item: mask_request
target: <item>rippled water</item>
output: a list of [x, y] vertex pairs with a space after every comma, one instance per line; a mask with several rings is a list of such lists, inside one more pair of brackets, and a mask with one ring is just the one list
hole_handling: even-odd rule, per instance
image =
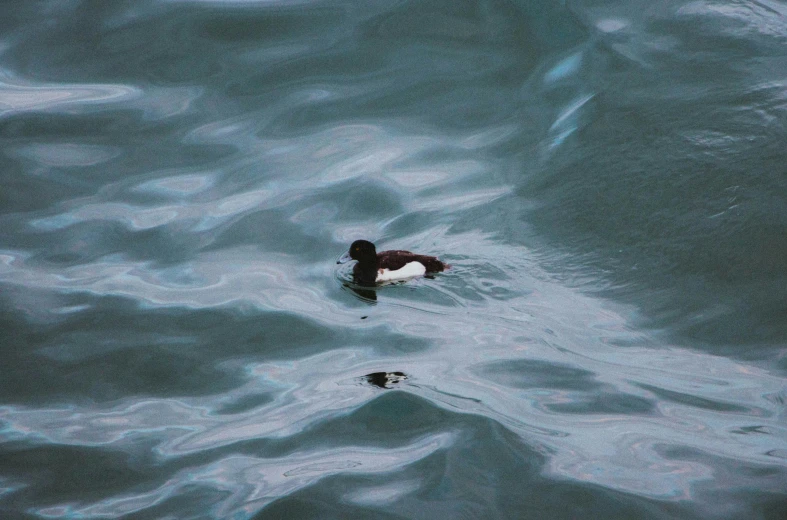
[[[0, 26], [0, 249], [0, 515], [4, 518], [748, 518], [787, 517], [787, 8], [782, 1], [365, 1], [70, 1], [6, 3]], [[438, 255], [454, 266], [448, 273], [358, 293], [334, 261], [359, 237], [381, 246]]]

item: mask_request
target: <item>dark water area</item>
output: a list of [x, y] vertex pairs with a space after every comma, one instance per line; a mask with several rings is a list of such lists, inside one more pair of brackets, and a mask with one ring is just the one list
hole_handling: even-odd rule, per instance
[[[780, 1], [365, 1], [65, 1], [4, 3], [0, 30], [0, 518], [467, 519], [621, 518], [784, 519], [787, 514], [787, 4]], [[445, 259], [450, 271], [360, 292], [336, 259], [361, 237], [385, 249], [407, 249]]]

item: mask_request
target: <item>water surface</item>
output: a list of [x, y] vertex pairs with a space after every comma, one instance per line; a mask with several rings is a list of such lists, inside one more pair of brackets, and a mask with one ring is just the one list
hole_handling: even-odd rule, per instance
[[[783, 518], [787, 513], [787, 169], [787, 9], [782, 2], [402, 1], [122, 1], [12, 2], [0, 22], [0, 426], [0, 513], [7, 518], [747, 518]], [[359, 237], [379, 246], [437, 255], [454, 266], [448, 272], [359, 295], [335, 260]]]

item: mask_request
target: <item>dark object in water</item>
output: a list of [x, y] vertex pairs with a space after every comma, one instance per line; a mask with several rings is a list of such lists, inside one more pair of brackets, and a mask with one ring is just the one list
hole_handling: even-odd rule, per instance
[[396, 384], [408, 378], [403, 372], [396, 372], [377, 372], [369, 374], [365, 376], [366, 380], [371, 384], [386, 389], [390, 389], [389, 384]]

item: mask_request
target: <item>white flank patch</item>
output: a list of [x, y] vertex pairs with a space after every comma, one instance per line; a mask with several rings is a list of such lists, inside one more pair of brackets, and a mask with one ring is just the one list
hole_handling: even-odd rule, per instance
[[383, 282], [401, 280], [423, 275], [425, 274], [426, 270], [425, 266], [419, 262], [414, 261], [408, 263], [400, 269], [392, 271], [388, 269], [379, 269], [378, 274], [376, 278], [376, 282]]

